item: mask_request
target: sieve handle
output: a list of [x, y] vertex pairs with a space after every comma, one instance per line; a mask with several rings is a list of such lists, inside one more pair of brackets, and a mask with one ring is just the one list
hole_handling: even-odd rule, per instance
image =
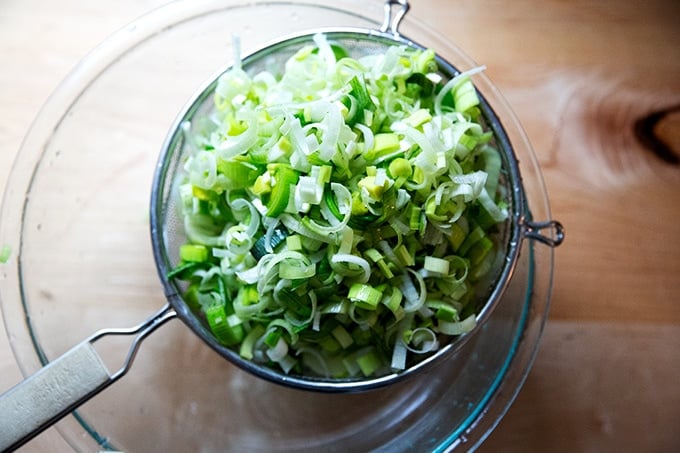
[[100, 391], [112, 382], [112, 377], [90, 342], [83, 342], [43, 368], [35, 374], [11, 389], [0, 397], [0, 451], [11, 450], [17, 447], [61, 418], [82, 402]]
[[[138, 326], [128, 329], [106, 329], [98, 332], [86, 340], [80, 343], [35, 373], [0, 396], [0, 451], [11, 451], [22, 445], [123, 376], [130, 368], [142, 340], [150, 333], [168, 320], [176, 316], [176, 312], [167, 306]], [[94, 346], [94, 342], [107, 335], [132, 335], [136, 335], [121, 368], [115, 373], [110, 373]]]

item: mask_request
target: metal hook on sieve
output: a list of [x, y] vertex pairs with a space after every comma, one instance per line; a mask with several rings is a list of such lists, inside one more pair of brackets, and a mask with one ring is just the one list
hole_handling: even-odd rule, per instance
[[[383, 23], [380, 29], [383, 32], [389, 32], [396, 36], [399, 35], [398, 29], [401, 22], [405, 15], [409, 11], [410, 6], [407, 0], [386, 0], [384, 6], [385, 15]], [[395, 6], [400, 8], [394, 12], [393, 11]]]
[[[527, 220], [524, 223], [525, 230], [524, 235], [527, 238], [536, 240], [551, 247], [557, 247], [563, 242], [565, 234], [563, 225], [559, 221], [551, 220], [540, 222], [535, 222]], [[539, 231], [548, 228], [552, 230], [552, 234], [548, 235], [544, 235]]]

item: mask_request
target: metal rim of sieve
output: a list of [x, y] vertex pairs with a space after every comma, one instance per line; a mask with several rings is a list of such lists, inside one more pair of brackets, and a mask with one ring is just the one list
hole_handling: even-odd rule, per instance
[[[504, 240], [507, 250], [502, 268], [496, 278], [487, 300], [477, 314], [477, 325], [471, 332], [456, 338], [433, 354], [400, 372], [367, 379], [337, 379], [285, 374], [272, 368], [244, 359], [235, 351], [219, 343], [205, 324], [188, 308], [181, 295], [182, 291], [178, 282], [168, 279], [166, 274], [173, 269], [176, 254], [169, 250], [180, 246], [174, 238], [176, 225], [167, 223], [179, 220], [173, 214], [173, 183], [182, 160], [184, 137], [182, 125], [205, 109], [215, 89], [219, 75], [229, 69], [229, 64], [197, 92], [177, 117], [162, 147], [153, 179], [150, 208], [150, 222], [153, 251], [158, 272], [167, 300], [178, 316], [204, 341], [219, 354], [245, 371], [274, 383], [301, 389], [338, 393], [362, 391], [383, 387], [412, 376], [460, 350], [484, 324], [503, 295], [517, 263], [523, 238], [533, 239], [552, 247], [559, 245], [563, 238], [563, 228], [559, 222], [552, 220], [536, 223], [531, 220], [525, 196], [518, 162], [507, 134], [500, 120], [483, 95], [479, 93], [480, 107], [487, 124], [493, 132], [496, 143], [501, 153], [511, 204]], [[247, 70], [273, 56], [291, 55], [300, 45], [313, 42], [313, 36], [322, 32], [329, 41], [342, 42], [354, 41], [369, 46], [379, 46], [384, 49], [388, 46], [401, 45], [419, 49], [426, 48], [399, 34], [398, 28], [409, 8], [407, 0], [386, 0], [384, 21], [379, 29], [345, 27], [314, 29], [283, 37], [260, 48], [242, 58], [242, 68]], [[437, 53], [436, 58], [440, 70], [448, 79], [461, 72]], [[540, 230], [548, 228], [554, 232], [552, 236], [543, 235]]]

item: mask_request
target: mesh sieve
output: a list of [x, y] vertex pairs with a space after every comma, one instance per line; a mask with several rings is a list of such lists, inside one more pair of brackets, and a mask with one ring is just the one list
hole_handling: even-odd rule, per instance
[[[525, 200], [518, 163], [511, 144], [499, 118], [481, 93], [480, 97], [483, 120], [494, 133], [494, 140], [502, 159], [501, 185], [506, 189], [509, 217], [501, 231], [499, 240], [505, 247], [505, 253], [488, 280], [479, 284], [487, 287], [486, 294], [480, 299], [477, 317], [477, 327], [471, 332], [455, 339], [427, 358], [416, 363], [412, 363], [403, 371], [373, 378], [330, 379], [285, 373], [241, 358], [237, 352], [221, 344], [214, 336], [203, 319], [193, 313], [182, 298], [184, 283], [166, 278], [168, 274], [178, 263], [179, 247], [185, 240], [182, 221], [178, 211], [176, 189], [189, 148], [185, 140], [184, 124], [194, 124], [191, 120], [202, 117], [210, 112], [218, 77], [215, 77], [198, 92], [178, 117], [165, 142], [158, 163], [153, 185], [151, 205], [151, 227], [153, 247], [159, 274], [169, 302], [183, 321], [218, 353], [246, 371], [273, 382], [304, 389], [334, 392], [357, 391], [381, 387], [411, 376], [459, 350], [483, 325], [504, 292], [517, 261], [523, 236], [530, 232], [533, 238], [556, 246], [561, 238], [561, 227], [555, 222], [533, 228]], [[282, 38], [242, 58], [242, 69], [252, 75], [264, 70], [274, 73], [281, 72], [285, 62], [302, 46], [313, 43], [314, 34], [323, 33], [330, 42], [338, 43], [354, 58], [384, 52], [388, 47], [397, 45], [423, 49], [424, 47], [402, 36], [398, 30], [399, 23], [408, 10], [408, 2], [388, 0], [385, 4], [385, 18], [381, 29], [340, 28], [311, 30]], [[441, 75], [445, 81], [461, 72], [442, 57], [436, 56]], [[558, 228], [558, 242], [538, 234], [537, 230], [544, 227]]]

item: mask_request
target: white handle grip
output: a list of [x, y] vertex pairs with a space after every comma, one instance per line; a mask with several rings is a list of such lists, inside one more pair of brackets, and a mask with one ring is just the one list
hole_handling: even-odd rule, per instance
[[16, 448], [68, 413], [112, 382], [111, 375], [91, 343], [87, 341], [76, 346], [28, 378], [0, 396], [0, 451]]

